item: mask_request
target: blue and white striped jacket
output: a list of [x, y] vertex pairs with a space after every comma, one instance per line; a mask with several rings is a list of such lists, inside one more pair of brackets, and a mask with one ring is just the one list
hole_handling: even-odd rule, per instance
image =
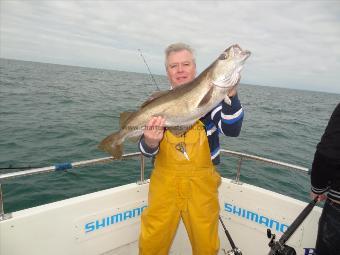
[[[237, 95], [235, 95], [231, 100], [231, 107], [223, 101], [215, 108], [210, 112], [200, 119], [204, 125], [205, 129], [208, 139], [210, 149], [211, 159], [214, 165], [220, 164], [220, 153], [219, 134], [222, 134], [226, 136], [236, 137], [240, 134], [244, 114], [243, 109], [241, 105]], [[142, 154], [147, 157], [155, 157], [159, 151], [159, 147], [153, 148], [148, 147], [144, 140], [143, 135], [139, 143], [139, 148]]]

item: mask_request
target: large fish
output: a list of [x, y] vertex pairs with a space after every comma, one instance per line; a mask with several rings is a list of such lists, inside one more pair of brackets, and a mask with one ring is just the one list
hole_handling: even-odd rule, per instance
[[167, 91], [159, 92], [151, 96], [151, 98], [142, 105], [138, 111], [134, 112], [121, 114], [120, 121], [120, 130], [106, 137], [99, 145], [99, 149], [104, 150], [116, 158], [121, 158], [123, 151], [123, 143], [126, 138], [134, 137], [138, 137], [142, 135], [146, 125], [153, 116], [161, 116], [165, 118], [165, 126], [172, 132], [177, 135], [182, 134], [188, 130], [195, 122], [217, 106], [223, 99], [229, 100], [226, 96], [238, 83], [240, 79], [240, 72], [243, 67], [245, 60], [250, 56], [250, 52], [246, 50], [242, 50], [238, 45], [233, 45], [228, 48], [206, 69], [194, 80], [186, 84]]

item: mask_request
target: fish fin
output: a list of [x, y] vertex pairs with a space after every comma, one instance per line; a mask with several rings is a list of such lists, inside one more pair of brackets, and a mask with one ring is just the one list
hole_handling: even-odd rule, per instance
[[124, 126], [125, 127], [129, 119], [136, 114], [136, 111], [130, 112], [129, 112], [125, 111], [127, 112], [122, 112], [120, 115], [120, 127], [122, 130]]
[[123, 142], [120, 131], [107, 136], [105, 139], [104, 138], [98, 146], [99, 149], [107, 152], [115, 158], [117, 159], [121, 159], [122, 157], [123, 151], [123, 147], [122, 142]]
[[167, 127], [168, 130], [173, 134], [178, 137], [179, 137], [186, 133], [191, 127], [192, 126], [173, 126], [171, 127]]
[[142, 135], [137, 135], [139, 136], [133, 136], [126, 139], [131, 142], [136, 143], [140, 140], [141, 136]]
[[210, 86], [210, 88], [203, 98], [201, 100], [198, 105], [198, 108], [202, 107], [208, 103], [212, 96], [213, 90], [213, 86]]
[[170, 93], [168, 92], [172, 90], [167, 90], [165, 91], [157, 91], [152, 94], [140, 107], [141, 109], [143, 108], [150, 103], [156, 99], [164, 95]]

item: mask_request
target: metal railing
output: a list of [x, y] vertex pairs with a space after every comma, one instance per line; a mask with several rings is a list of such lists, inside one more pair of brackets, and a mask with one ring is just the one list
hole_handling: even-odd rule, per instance
[[[52, 166], [45, 167], [39, 168], [35, 168], [27, 170], [21, 170], [21, 171], [2, 174], [0, 174], [0, 182], [4, 180], [10, 179], [12, 178], [25, 176], [44, 173], [58, 171], [62, 171], [70, 169], [75, 168], [101, 163], [105, 163], [116, 160], [119, 160], [112, 157], [103, 157], [105, 158], [101, 158], [95, 159], [82, 161], [71, 163], [63, 163]], [[131, 153], [125, 154], [122, 156], [122, 160], [124, 160], [135, 157], [140, 156], [142, 157], [142, 155], [139, 151], [135, 153]], [[144, 159], [140, 161], [144, 164]], [[143, 167], [143, 174], [144, 172], [144, 165]], [[141, 163], [141, 168], [142, 168], [142, 164]]]
[[[76, 162], [72, 163], [64, 163], [46, 167], [29, 169], [28, 170], [24, 170], [2, 174], [0, 174], [0, 221], [5, 218], [5, 214], [3, 204], [4, 200], [3, 199], [2, 185], [2, 181], [8, 180], [13, 178], [45, 173], [59, 171], [64, 171], [69, 169], [82, 167], [102, 163], [106, 163], [112, 161], [119, 160], [112, 157], [105, 157], [101, 158]], [[140, 181], [137, 183], [143, 183], [145, 178], [144, 176], [145, 164], [145, 160], [143, 156], [140, 152], [135, 152], [137, 153], [132, 153], [124, 154], [121, 160], [125, 160], [136, 157], [140, 156]]]
[[[69, 169], [81, 167], [101, 163], [105, 163], [119, 160], [112, 157], [104, 157], [106, 158], [101, 158], [70, 163], [65, 163], [59, 164], [52, 166], [32, 169], [15, 172], [10, 173], [0, 174], [0, 221], [4, 218], [3, 199], [1, 184], [2, 181], [18, 177], [20, 177], [57, 171], [64, 171]], [[266, 158], [248, 154], [222, 149], [220, 151], [221, 155], [226, 155], [233, 156], [238, 158], [238, 164], [236, 176], [234, 182], [240, 184], [241, 167], [244, 160], [252, 160], [294, 170], [297, 170], [304, 173], [308, 173], [310, 169], [299, 166]], [[126, 160], [131, 158], [140, 157], [140, 179], [137, 183], [142, 185], [145, 181], [145, 159], [143, 155], [139, 152], [129, 153], [123, 155], [121, 160]]]
[[223, 149], [221, 149], [219, 153], [228, 155], [232, 156], [237, 157], [239, 158], [236, 176], [234, 181], [238, 184], [240, 180], [241, 168], [244, 159], [257, 161], [264, 163], [267, 163], [273, 165], [278, 166], [289, 169], [296, 170], [297, 170], [304, 173], [309, 173], [309, 169], [304, 167], [299, 166], [283, 162], [270, 159], [253, 155]]

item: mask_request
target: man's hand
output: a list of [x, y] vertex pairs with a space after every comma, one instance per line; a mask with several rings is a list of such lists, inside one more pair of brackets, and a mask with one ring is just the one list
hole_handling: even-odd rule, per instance
[[311, 193], [311, 198], [314, 200], [317, 196], [318, 200], [319, 201], [323, 201], [327, 199], [327, 196], [324, 194], [316, 194], [312, 192]]
[[231, 99], [229, 99], [237, 94], [237, 92], [238, 84], [234, 86], [225, 97], [224, 100], [225, 103], [231, 106]]
[[237, 93], [237, 91], [239, 84], [238, 82], [229, 92], [227, 96], [230, 98], [231, 97], [235, 96]]
[[164, 128], [165, 120], [163, 117], [159, 116], [157, 117], [152, 117], [151, 119], [146, 126], [144, 132], [144, 137], [146, 145], [147, 145], [152, 148], [154, 148], [158, 146], [160, 141], [162, 140], [164, 132]]

